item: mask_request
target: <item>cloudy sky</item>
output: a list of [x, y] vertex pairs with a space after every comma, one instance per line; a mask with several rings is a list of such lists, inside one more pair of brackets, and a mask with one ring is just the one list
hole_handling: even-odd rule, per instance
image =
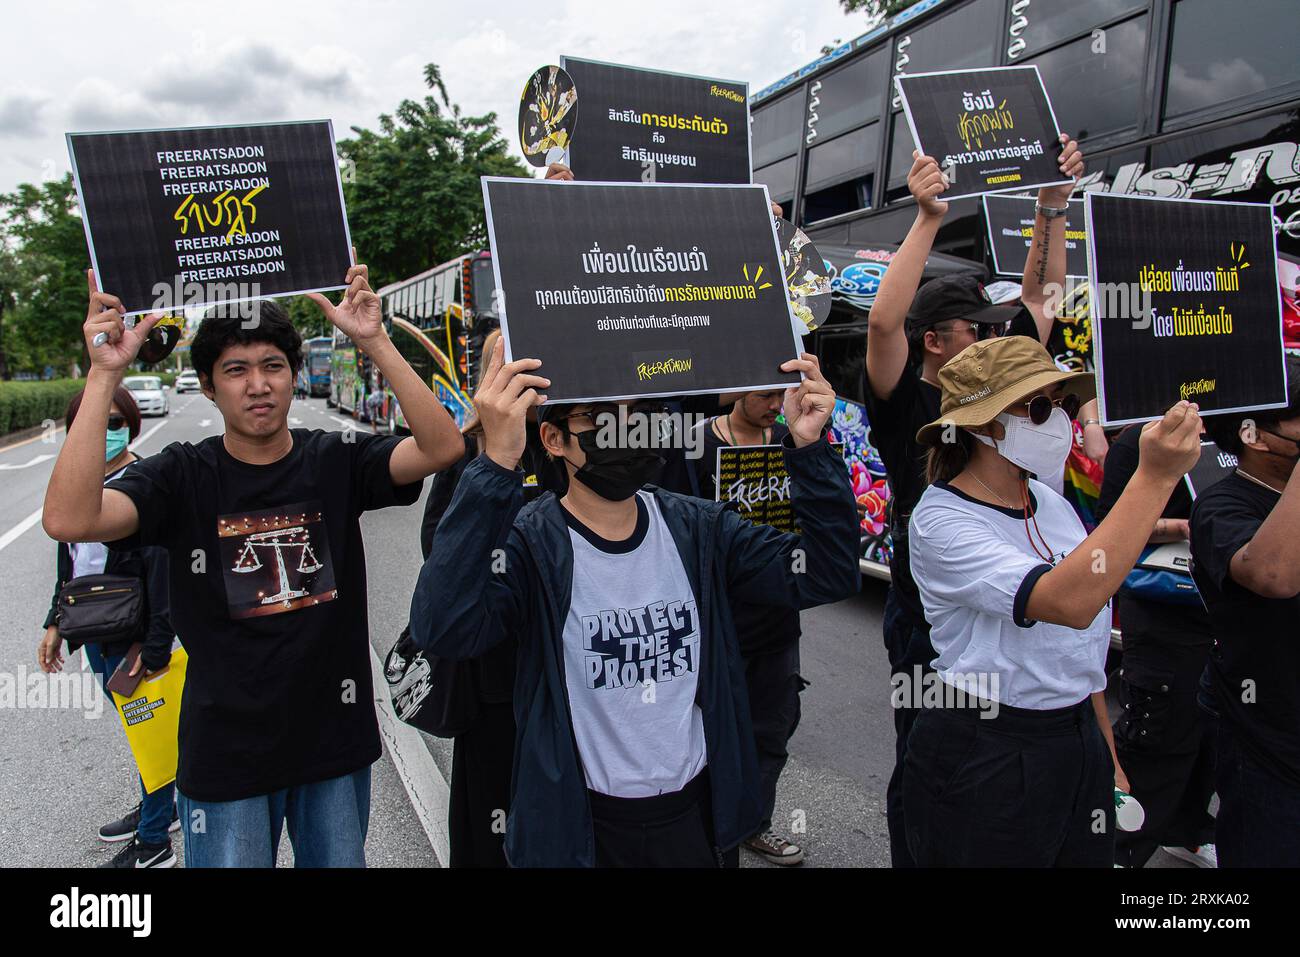
[[836, 0], [576, 0], [480, 0], [455, 4], [390, 0], [350, 3], [327, 0], [228, 0], [222, 3], [160, 2], [45, 2], [7, 6], [4, 80], [0, 87], [0, 191], [66, 173], [69, 167], [64, 132], [330, 118], [340, 139], [353, 125], [374, 126], [378, 113], [391, 111], [402, 98], [423, 96], [422, 66], [438, 62], [451, 97], [466, 113], [497, 112], [513, 142], [519, 92], [531, 71], [565, 54], [749, 82], [753, 92], [817, 57], [822, 45], [866, 32], [864, 15], [845, 16]]

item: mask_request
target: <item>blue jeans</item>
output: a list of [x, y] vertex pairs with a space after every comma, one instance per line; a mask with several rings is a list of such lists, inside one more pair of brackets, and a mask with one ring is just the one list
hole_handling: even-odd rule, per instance
[[367, 767], [347, 775], [279, 790], [270, 794], [224, 802], [198, 801], [178, 792], [180, 815], [183, 829], [186, 867], [274, 867], [282, 828], [287, 821], [296, 867], [365, 867], [364, 845], [368, 826], [371, 769]]
[[1220, 867], [1300, 867], [1300, 788], [1259, 764], [1241, 749], [1230, 723], [1225, 720], [1219, 724], [1217, 766], [1217, 790], [1221, 804], [1216, 818], [1215, 841]]
[[[141, 778], [140, 782], [141, 800], [140, 818], [137, 828], [137, 836], [142, 843], [156, 845], [169, 842], [168, 830], [174, 814], [175, 792], [174, 782], [167, 784], [152, 793], [148, 793]], [[125, 657], [120, 654], [104, 655], [100, 644], [90, 643], [84, 646], [87, 658], [92, 668], [100, 677], [107, 697], [116, 707], [116, 703], [107, 687], [107, 681]]]

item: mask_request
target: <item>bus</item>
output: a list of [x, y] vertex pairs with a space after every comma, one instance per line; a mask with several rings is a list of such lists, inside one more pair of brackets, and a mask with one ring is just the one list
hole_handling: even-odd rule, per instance
[[[861, 403], [867, 315], [884, 272], [915, 218], [906, 183], [914, 145], [893, 80], [899, 74], [1026, 64], [1038, 66], [1062, 130], [1079, 139], [1088, 164], [1075, 198], [1087, 191], [1269, 203], [1273, 206], [1286, 344], [1300, 349], [1300, 58], [1295, 55], [1295, 0], [922, 0], [750, 96], [753, 181], [767, 184], [772, 200], [815, 241], [832, 274], [832, 311], [824, 324], [805, 340], [840, 397]], [[989, 276], [993, 267], [981, 201], [977, 198], [952, 201], [926, 272], [942, 261]], [[1092, 369], [1091, 331], [1085, 287], [1073, 289], [1048, 346], [1058, 363], [1071, 368]], [[863, 573], [887, 577], [888, 537], [863, 533]], [[884, 482], [878, 455], [870, 478]]]
[[330, 368], [330, 377], [327, 404], [351, 415], [364, 407], [364, 394], [358, 359], [358, 351], [349, 337], [337, 328], [333, 332]]
[[[432, 390], [459, 427], [465, 425], [473, 411], [471, 399], [479, 370], [479, 349], [485, 335], [499, 323], [491, 254], [484, 249], [457, 257], [407, 279], [384, 286], [378, 290], [386, 329], [398, 350]], [[350, 343], [335, 337], [335, 368], [343, 368], [351, 386], [340, 389], [339, 408], [364, 420], [375, 419], [375, 426], [395, 434], [408, 428], [400, 407], [387, 383], [376, 381], [376, 373]]]
[[297, 390], [301, 395], [315, 397], [329, 396], [331, 391], [330, 387], [333, 358], [333, 338], [329, 336], [321, 336], [306, 340], [303, 345], [303, 365], [298, 374]]

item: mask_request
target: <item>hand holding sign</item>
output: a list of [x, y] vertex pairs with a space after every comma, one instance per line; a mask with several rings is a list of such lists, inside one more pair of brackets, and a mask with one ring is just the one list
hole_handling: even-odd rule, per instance
[[483, 430], [485, 454], [502, 467], [513, 470], [523, 455], [526, 442], [526, 420], [528, 409], [543, 404], [547, 397], [538, 391], [551, 385], [548, 378], [530, 374], [542, 365], [538, 359], [519, 359], [508, 363], [504, 361], [505, 339], [498, 339], [492, 350], [481, 384], [473, 399], [479, 422]]
[[1156, 480], [1175, 483], [1197, 463], [1200, 455], [1200, 436], [1202, 425], [1196, 404], [1180, 401], [1167, 411], [1163, 418], [1145, 425], [1139, 441], [1139, 471], [1145, 472]]
[[151, 330], [162, 317], [155, 313], [141, 318], [128, 329], [124, 320], [125, 308], [118, 297], [98, 291], [93, 269], [87, 271], [89, 294], [88, 314], [83, 329], [88, 353], [94, 367], [109, 371], [122, 371], [133, 362], [148, 339]]
[[834, 390], [821, 372], [818, 358], [813, 353], [803, 352], [800, 358], [786, 361], [780, 367], [782, 372], [801, 372], [805, 377], [800, 385], [786, 390], [783, 410], [795, 447], [803, 447], [818, 440], [835, 406], [835, 395]]
[[1077, 142], [1062, 132], [1058, 138], [1063, 147], [1058, 162], [1061, 175], [1070, 178], [1070, 182], [1041, 188], [1038, 197], [1040, 204], [1062, 207], [1067, 204], [1078, 180], [1083, 175], [1085, 167], [1083, 154]]
[[[344, 280], [348, 285], [338, 306], [334, 305], [321, 293], [310, 293], [309, 297], [316, 303], [331, 323], [364, 349], [367, 343], [379, 340], [385, 335], [382, 319], [381, 303], [377, 295], [372, 291], [368, 282], [368, 265], [358, 264], [349, 268]], [[352, 256], [355, 260], [355, 248]]]
[[913, 150], [913, 164], [907, 179], [909, 191], [916, 200], [920, 211], [930, 217], [942, 219], [948, 211], [948, 203], [937, 198], [949, 187], [949, 181], [934, 158]]

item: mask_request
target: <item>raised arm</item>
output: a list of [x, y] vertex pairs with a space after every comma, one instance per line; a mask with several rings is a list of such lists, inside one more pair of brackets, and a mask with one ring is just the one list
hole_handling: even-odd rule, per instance
[[[80, 410], [68, 431], [48, 483], [42, 518], [43, 528], [52, 539], [65, 542], [114, 541], [135, 533], [140, 519], [134, 504], [123, 492], [103, 489], [107, 424], [114, 391], [120, 383], [124, 371], [135, 358], [160, 316], [154, 314], [140, 319], [131, 330], [124, 325], [125, 308], [117, 297], [98, 291], [93, 271], [88, 270], [89, 306], [83, 333], [91, 362]], [[95, 336], [103, 332], [108, 340], [96, 346]]]
[[369, 287], [367, 266], [359, 264], [349, 268], [346, 278], [349, 285], [337, 307], [318, 292], [309, 295], [330, 321], [351, 338], [374, 363], [391, 386], [412, 434], [394, 449], [389, 461], [390, 474], [394, 485], [412, 484], [459, 461], [464, 452], [463, 440], [455, 423], [433, 394], [428, 384], [423, 382], [393, 345], [383, 326], [379, 297]]
[[1232, 558], [1229, 569], [1232, 579], [1245, 588], [1265, 598], [1286, 599], [1300, 594], [1300, 469], [1288, 482], [1279, 501], [1248, 543], [1238, 550]]
[[949, 205], [936, 199], [949, 185], [934, 158], [913, 151], [914, 161], [908, 177], [908, 187], [917, 202], [917, 216], [898, 252], [888, 266], [869, 314], [866, 357], [866, 368], [871, 389], [878, 399], [889, 399], [907, 367], [909, 350], [904, 328], [904, 321], [920, 283], [932, 245]]
[[[1063, 294], [1066, 277], [1065, 215], [1049, 219], [1036, 210], [1032, 237], [1023, 275], [1021, 301], [1034, 316], [1040, 342], [1047, 343], [1056, 315], [1048, 303], [1058, 303]], [[1040, 189], [1037, 200], [1038, 207], [1052, 209], [1066, 209], [1075, 184], [1084, 171], [1084, 157], [1076, 142], [1066, 134], [1060, 134], [1061, 152], [1059, 163], [1061, 175], [1071, 177], [1072, 183]], [[1049, 290], [1056, 290], [1055, 297], [1048, 295]]]
[[1080, 629], [1087, 627], [1116, 592], [1137, 561], [1176, 484], [1199, 458], [1201, 421], [1194, 405], [1180, 401], [1160, 420], [1144, 427], [1141, 439], [1139, 465], [1124, 490], [1100, 525], [1078, 546], [1034, 584], [1026, 606], [1026, 618]]

